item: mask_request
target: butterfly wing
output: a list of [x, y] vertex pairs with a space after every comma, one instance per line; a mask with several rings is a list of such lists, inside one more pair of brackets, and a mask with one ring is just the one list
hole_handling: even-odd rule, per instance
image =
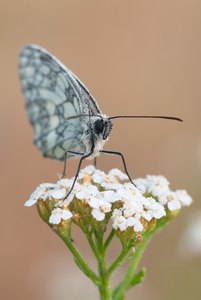
[[83, 114], [101, 114], [97, 104], [88, 91], [75, 75], [52, 55], [38, 46], [32, 45], [28, 45], [22, 49], [20, 54], [19, 69], [22, 87], [25, 96], [27, 112], [31, 123], [34, 129], [34, 142], [38, 148], [42, 151], [43, 155], [52, 158], [62, 160], [66, 151], [72, 151], [80, 153], [86, 153], [91, 148], [91, 141], [90, 130], [91, 122], [89, 117], [78, 118], [67, 120], [67, 118]]

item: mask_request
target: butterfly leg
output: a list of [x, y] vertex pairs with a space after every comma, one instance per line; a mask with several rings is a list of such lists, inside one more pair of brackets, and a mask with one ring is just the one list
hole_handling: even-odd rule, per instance
[[95, 157], [94, 160], [94, 167], [97, 168], [97, 157]]
[[[93, 153], [93, 151], [90, 152], [90, 153], [83, 155], [80, 159], [77, 170], [73, 183], [66, 197], [65, 198], [65, 199], [68, 198], [68, 197], [71, 193], [77, 180], [81, 167], [83, 160], [92, 155]], [[70, 152], [69, 150], [68, 152]]]
[[64, 157], [64, 165], [62, 175], [61, 179], [62, 178], [63, 179], [66, 175], [66, 170], [67, 156], [67, 152], [65, 152]]
[[67, 159], [67, 155], [68, 153], [78, 155], [83, 155], [83, 153], [80, 153], [72, 151], [66, 151], [64, 155], [64, 165], [62, 175], [61, 179], [62, 177], [63, 179], [66, 175], [66, 171]]
[[137, 187], [131, 178], [127, 169], [127, 168], [124, 156], [123, 155], [121, 152], [113, 151], [106, 150], [102, 150], [99, 152], [106, 154], [117, 155], [121, 157], [123, 163], [124, 169], [124, 170], [130, 181], [135, 187]]

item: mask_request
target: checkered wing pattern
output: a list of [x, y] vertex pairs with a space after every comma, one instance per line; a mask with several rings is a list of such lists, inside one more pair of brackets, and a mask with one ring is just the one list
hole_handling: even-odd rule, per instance
[[70, 117], [82, 114], [101, 114], [96, 102], [86, 88], [72, 72], [68, 69], [52, 55], [45, 50], [38, 46], [32, 45], [28, 45], [22, 49], [20, 54], [19, 69], [22, 87], [26, 102], [26, 107], [30, 121], [34, 130], [34, 142], [38, 148], [42, 151], [43, 155], [54, 159], [63, 160], [66, 151], [72, 151], [85, 154], [90, 149], [92, 141], [90, 133], [92, 120], [94, 118], [84, 117], [76, 118], [67, 120]]

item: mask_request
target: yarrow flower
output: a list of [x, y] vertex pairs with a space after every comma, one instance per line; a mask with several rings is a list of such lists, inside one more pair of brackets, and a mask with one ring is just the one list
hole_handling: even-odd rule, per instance
[[50, 224], [58, 224], [63, 220], [67, 220], [71, 218], [72, 217], [72, 213], [68, 210], [63, 209], [59, 208], [55, 208], [55, 210], [54, 208], [49, 219]]
[[105, 216], [105, 214], [110, 212], [112, 207], [111, 203], [103, 198], [104, 199], [100, 199], [93, 197], [91, 197], [90, 201], [89, 199], [89, 204], [92, 209], [92, 215], [97, 221], [101, 221], [104, 220]]
[[52, 204], [49, 215], [49, 223], [53, 225], [59, 225], [63, 219], [64, 221], [84, 220], [85, 216], [91, 215], [91, 219], [100, 222], [107, 222], [111, 218], [113, 228], [122, 232], [132, 228], [134, 233], [143, 232], [145, 229], [144, 224], [148, 224], [152, 220], [158, 220], [166, 216], [168, 211], [176, 211], [180, 210], [182, 206], [189, 206], [193, 199], [183, 190], [179, 190], [175, 192], [170, 190], [168, 180], [163, 176], [153, 176], [149, 175], [145, 178], [140, 178], [135, 180], [136, 187], [129, 182], [127, 175], [117, 169], [113, 169], [107, 174], [102, 171], [98, 170], [93, 166], [89, 166], [80, 171], [79, 177], [71, 194], [66, 199], [66, 196], [72, 185], [74, 178], [68, 179], [61, 179], [55, 184], [46, 183], [38, 186], [24, 206], [30, 206], [36, 204], [38, 200], [43, 200], [44, 204], [50, 200]]
[[[145, 269], [136, 272], [136, 267], [146, 246], [153, 234], [166, 225], [168, 221], [176, 216], [183, 206], [188, 206], [192, 203], [192, 199], [185, 190], [171, 191], [169, 181], [163, 176], [148, 176], [134, 180], [135, 187], [129, 180], [126, 174], [117, 169], [110, 170], [107, 174], [101, 170], [97, 170], [94, 166], [88, 166], [80, 171], [79, 175], [73, 189], [69, 196], [68, 194], [74, 181], [74, 177], [69, 179], [65, 178], [61, 179], [55, 184], [48, 183], [40, 184], [31, 195], [29, 200], [26, 201], [25, 206], [29, 206], [36, 205], [38, 211], [40, 216], [65, 243], [72, 254], [77, 265], [95, 284], [101, 287], [100, 291], [101, 299], [105, 299], [109, 293], [106, 294], [107, 290], [101, 288], [106, 284], [102, 274], [107, 274], [110, 278], [113, 272], [126, 261], [131, 260], [131, 266], [125, 275], [126, 286], [130, 288], [132, 286], [141, 283], [145, 275]], [[84, 234], [99, 265], [98, 274], [93, 270], [80, 254], [73, 235], [72, 225], [78, 226]], [[118, 238], [121, 244], [121, 251], [111, 264], [106, 263], [106, 251], [114, 237]], [[121, 291], [121, 281], [118, 286], [114, 289], [115, 299], [124, 299], [124, 294], [126, 290]], [[108, 226], [113, 228], [108, 232]], [[132, 276], [129, 275], [132, 268]], [[108, 282], [106, 287], [109, 289]]]

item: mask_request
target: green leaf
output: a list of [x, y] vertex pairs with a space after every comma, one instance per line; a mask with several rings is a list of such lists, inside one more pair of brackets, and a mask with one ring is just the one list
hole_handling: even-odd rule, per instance
[[137, 273], [135, 274], [131, 282], [130, 283], [129, 287], [132, 287], [138, 285], [136, 284], [140, 284], [143, 280], [146, 274], [146, 269], [144, 268], [142, 269]]

